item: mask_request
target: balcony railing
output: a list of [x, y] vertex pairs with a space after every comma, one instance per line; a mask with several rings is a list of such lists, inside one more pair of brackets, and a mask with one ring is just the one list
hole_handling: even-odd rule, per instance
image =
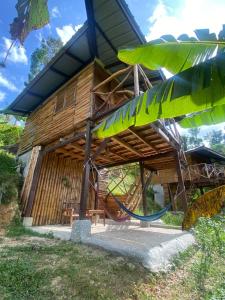
[[186, 180], [201, 180], [206, 179], [210, 180], [224, 178], [225, 180], [225, 166], [219, 166], [215, 164], [200, 163], [202, 164], [189, 165], [184, 175]]

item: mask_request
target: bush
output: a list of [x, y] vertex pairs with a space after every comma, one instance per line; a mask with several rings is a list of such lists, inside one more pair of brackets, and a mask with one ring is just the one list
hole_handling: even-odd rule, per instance
[[17, 164], [14, 156], [8, 153], [3, 150], [0, 150], [0, 204], [7, 204], [18, 199], [18, 190], [20, 181], [20, 177], [16, 170], [17, 168]]
[[[199, 262], [194, 264], [192, 270], [195, 280], [197, 290], [200, 296], [207, 300], [209, 292], [207, 288], [209, 284], [207, 284], [207, 277], [210, 277], [210, 272], [213, 272], [213, 269], [215, 269], [215, 265], [221, 265], [221, 261], [225, 256], [225, 220], [224, 216], [217, 216], [211, 219], [209, 218], [199, 218], [199, 219], [194, 231], [198, 249], [199, 251]], [[220, 283], [217, 291], [218, 294], [225, 292], [220, 288], [222, 283]], [[208, 299], [221, 299], [219, 298], [215, 298], [216, 294], [215, 297], [211, 297]]]
[[161, 218], [164, 223], [170, 225], [181, 226], [183, 221], [183, 217], [184, 217], [183, 213], [175, 213], [177, 214], [170, 212], [168, 212]]

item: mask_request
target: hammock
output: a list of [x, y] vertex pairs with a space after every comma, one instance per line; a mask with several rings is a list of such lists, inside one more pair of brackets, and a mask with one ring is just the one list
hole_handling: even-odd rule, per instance
[[158, 212], [154, 213], [153, 214], [144, 216], [138, 215], [134, 213], [128, 209], [115, 197], [113, 197], [113, 198], [122, 210], [123, 210], [130, 216], [136, 219], [143, 221], [148, 221], [146, 222], [154, 221], [161, 218], [171, 207], [171, 204], [168, 205], [164, 208]]

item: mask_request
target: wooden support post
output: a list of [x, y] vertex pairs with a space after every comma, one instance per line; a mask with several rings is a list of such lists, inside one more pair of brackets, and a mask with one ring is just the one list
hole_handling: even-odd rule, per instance
[[134, 89], [135, 97], [139, 96], [140, 92], [139, 85], [139, 78], [138, 69], [138, 65], [134, 65]]
[[185, 212], [186, 211], [188, 206], [187, 202], [187, 198], [185, 186], [182, 172], [181, 164], [179, 156], [179, 155], [177, 152], [176, 159], [176, 164], [178, 179], [178, 184], [181, 190], [181, 194], [182, 204], [184, 211]]
[[143, 162], [139, 162], [140, 170], [141, 181], [142, 189], [142, 197], [143, 211], [144, 215], [147, 215], [147, 203], [146, 190], [145, 186], [144, 173], [144, 167]]
[[90, 182], [89, 183], [90, 175], [90, 165], [91, 149], [91, 145], [92, 135], [91, 131], [92, 127], [92, 123], [89, 119], [87, 122], [86, 131], [86, 136], [85, 151], [84, 168], [82, 178], [82, 187], [80, 201], [80, 206], [79, 219], [86, 219], [86, 214], [88, 199], [89, 194], [89, 190]]
[[172, 205], [172, 209], [173, 211], [177, 211], [177, 208], [175, 199], [174, 199], [170, 184], [168, 183], [167, 185], [169, 196], [170, 201]]
[[37, 188], [39, 180], [41, 169], [44, 153], [42, 149], [40, 149], [39, 152], [36, 163], [32, 180], [32, 182], [28, 198], [27, 204], [24, 215], [26, 217], [31, 217], [32, 213], [32, 210], [35, 198]]
[[100, 204], [98, 202], [99, 198], [98, 200], [99, 190], [99, 177], [97, 172], [96, 171], [95, 186], [95, 200], [94, 209], [98, 209], [98, 205]]

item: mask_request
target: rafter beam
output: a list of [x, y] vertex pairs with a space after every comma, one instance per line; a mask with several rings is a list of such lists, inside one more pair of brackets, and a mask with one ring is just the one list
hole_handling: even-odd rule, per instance
[[44, 100], [44, 96], [40, 95], [40, 94], [29, 91], [27, 91], [27, 94], [35, 97], [42, 98], [40, 99]]
[[111, 48], [111, 49], [115, 52], [116, 56], [118, 51], [117, 50], [112, 43], [105, 33], [97, 22], [95, 22], [95, 24], [97, 28], [102, 36], [104, 38]]
[[132, 133], [134, 135], [142, 142], [147, 146], [152, 148], [156, 153], [159, 153], [158, 149], [153, 145], [152, 144], [151, 142], [147, 141], [144, 137], [139, 134], [141, 133], [139, 133], [133, 128], [129, 128], [128, 131]]
[[126, 142], [122, 140], [118, 137], [112, 137], [111, 139], [125, 148], [136, 155], [140, 157], [142, 157], [142, 154], [140, 153], [134, 148], [129, 144]]
[[74, 60], [77, 61], [82, 64], [85, 64], [85, 60], [84, 62], [82, 59], [75, 55], [67, 51], [66, 50], [65, 54]]
[[96, 58], [94, 57], [99, 57], [98, 52], [96, 36], [95, 19], [93, 5], [93, 1], [91, 0], [85, 0], [86, 11], [87, 13], [88, 32], [88, 40], [89, 48], [91, 55], [92, 59]]
[[50, 67], [50, 70], [55, 73], [65, 78], [69, 79], [70, 77], [70, 76], [59, 70], [53, 67]]

